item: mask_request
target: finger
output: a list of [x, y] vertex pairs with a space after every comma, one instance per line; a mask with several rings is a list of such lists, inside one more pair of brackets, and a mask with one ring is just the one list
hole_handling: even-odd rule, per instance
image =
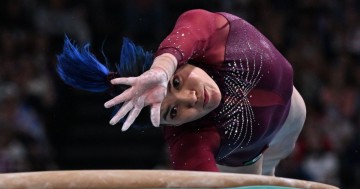
[[112, 99], [108, 101], [104, 104], [105, 108], [110, 108], [125, 101], [129, 101], [132, 97], [131, 91], [130, 89], [132, 88], [128, 89], [123, 92], [117, 96]]
[[112, 125], [115, 125], [120, 120], [133, 108], [133, 103], [131, 101], [127, 101], [129, 102], [124, 103], [120, 109], [113, 117], [110, 121], [111, 126]]
[[151, 120], [152, 124], [156, 127], [159, 127], [160, 123], [160, 115], [161, 103], [155, 103], [157, 104], [153, 104], [151, 110]]
[[124, 124], [123, 123], [122, 131], [126, 131], [132, 124], [140, 113], [142, 108], [142, 107], [140, 108], [135, 108], [132, 110], [131, 111], [128, 116]]
[[132, 85], [136, 79], [136, 77], [125, 77], [121, 78], [116, 78], [111, 80], [111, 83], [114, 84], [121, 84], [128, 85]]

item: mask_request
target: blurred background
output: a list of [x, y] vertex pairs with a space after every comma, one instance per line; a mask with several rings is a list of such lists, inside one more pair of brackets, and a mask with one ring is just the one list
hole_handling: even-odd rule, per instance
[[184, 11], [196, 8], [233, 13], [247, 20], [267, 36], [292, 64], [295, 71], [295, 84], [305, 99], [308, 113], [306, 123], [294, 152], [278, 166], [277, 172], [278, 176], [323, 182], [349, 189], [360, 189], [360, 5], [360, 1], [352, 0], [219, 0], [135, 0], [128, 1], [110, 0], [1, 0], [0, 5], [0, 173], [49, 170], [116, 169], [168, 169], [166, 150], [160, 129], [122, 132], [119, 126], [112, 126], [108, 124], [110, 112], [102, 106], [110, 97], [105, 94], [93, 94], [72, 89], [60, 81], [55, 71], [56, 55], [61, 52], [65, 33], [80, 45], [88, 42], [92, 43], [91, 50], [101, 61], [105, 62], [101, 50], [103, 49], [109, 62], [113, 63], [118, 62], [122, 39], [125, 35], [149, 51], [155, 52], [158, 45], [172, 29], [178, 16]]

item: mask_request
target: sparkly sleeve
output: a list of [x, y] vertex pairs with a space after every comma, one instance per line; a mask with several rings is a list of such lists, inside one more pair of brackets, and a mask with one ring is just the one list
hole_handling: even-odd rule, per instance
[[216, 14], [203, 10], [197, 9], [195, 10], [191, 10], [184, 13], [179, 17], [172, 32], [163, 40], [159, 47], [158, 51], [156, 52], [156, 56], [160, 55], [164, 53], [168, 53], [172, 54], [176, 57], [178, 61], [178, 65], [183, 64], [191, 58], [195, 58], [201, 56], [205, 53], [209, 43], [209, 39], [213, 33], [217, 30], [216, 23]]
[[178, 127], [165, 127], [165, 138], [167, 143], [169, 147], [171, 163], [172, 167], [176, 170], [210, 171], [217, 172], [219, 171], [217, 167], [214, 154], [216, 153], [220, 144], [220, 137], [215, 127], [199, 128], [189, 127], [185, 128], [181, 128], [182, 126]]

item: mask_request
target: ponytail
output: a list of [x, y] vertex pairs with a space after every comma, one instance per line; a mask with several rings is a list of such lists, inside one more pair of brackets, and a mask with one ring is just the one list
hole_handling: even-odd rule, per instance
[[98, 61], [94, 54], [89, 51], [90, 44], [89, 43], [80, 49], [73, 45], [67, 36], [65, 38], [63, 52], [57, 56], [58, 63], [57, 66], [57, 71], [61, 79], [67, 84], [75, 88], [91, 92], [104, 92], [110, 87], [107, 81], [107, 77], [109, 73], [109, 70], [102, 63]]
[[[89, 43], [80, 48], [76, 47], [67, 36], [65, 36], [63, 52], [57, 56], [58, 63], [57, 66], [57, 71], [60, 77], [66, 84], [78, 89], [93, 92], [104, 92], [109, 91], [113, 95], [117, 95], [123, 92], [129, 86], [113, 85], [108, 81], [115, 77], [135, 77], [150, 69], [154, 58], [152, 53], [143, 50], [140, 46], [136, 46], [132, 41], [127, 38], [123, 38], [123, 42], [121, 51], [120, 62], [116, 66], [116, 71], [109, 71], [110, 68], [105, 66], [89, 51], [90, 45]], [[132, 128], [142, 129], [151, 127], [150, 115], [150, 111], [149, 107], [145, 107], [134, 122]], [[114, 107], [114, 112], [117, 112], [121, 106], [121, 104]], [[127, 117], [126, 115], [119, 123], [123, 124]]]

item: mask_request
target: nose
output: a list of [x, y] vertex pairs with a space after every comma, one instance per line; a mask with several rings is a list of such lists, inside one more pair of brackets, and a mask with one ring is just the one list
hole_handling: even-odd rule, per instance
[[189, 91], [185, 91], [177, 94], [177, 99], [179, 104], [182, 104], [187, 107], [195, 107], [197, 103], [198, 97], [197, 99], [196, 92], [197, 91], [191, 90], [187, 90]]

